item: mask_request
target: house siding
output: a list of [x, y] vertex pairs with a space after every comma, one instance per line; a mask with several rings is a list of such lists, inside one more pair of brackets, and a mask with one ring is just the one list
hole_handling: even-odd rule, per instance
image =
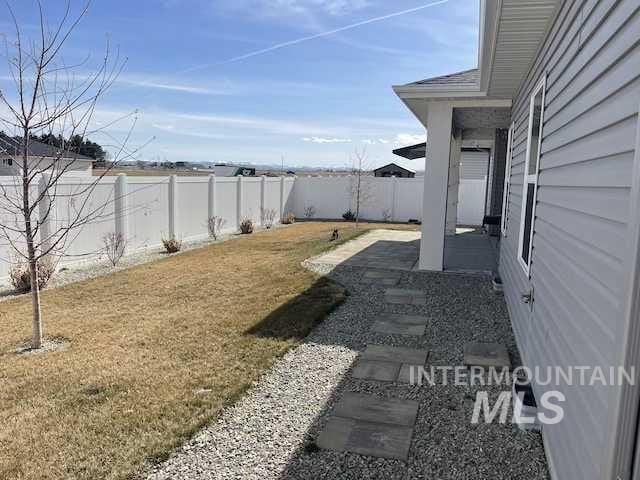
[[[506, 237], [501, 242], [500, 269], [513, 326], [524, 363], [529, 366], [545, 366], [613, 365], [622, 346], [615, 343], [623, 321], [622, 307], [629, 233], [631, 183], [640, 98], [640, 2], [636, 0], [566, 0], [561, 6], [526, 79], [514, 101], [512, 116], [515, 126]], [[554, 477], [560, 479], [600, 480], [605, 478], [602, 469], [612, 446], [607, 445], [608, 413], [614, 402], [606, 388], [533, 385], [538, 399], [546, 390], [560, 390], [566, 395], [565, 418], [558, 426], [544, 426], [544, 437]], [[538, 193], [530, 281], [517, 259], [530, 99], [534, 87], [546, 73], [547, 78]], [[519, 298], [532, 287], [535, 300], [531, 309]]]

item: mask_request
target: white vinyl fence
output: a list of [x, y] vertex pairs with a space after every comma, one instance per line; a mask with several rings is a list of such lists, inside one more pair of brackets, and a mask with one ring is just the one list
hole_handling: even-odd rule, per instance
[[[361, 177], [360, 200], [360, 217], [367, 220], [405, 222], [412, 220], [422, 220], [423, 178], [369, 177]], [[355, 211], [355, 195], [357, 176], [344, 176], [342, 177], [304, 177], [296, 178], [294, 192], [294, 212], [297, 217], [304, 218], [306, 209], [312, 207], [315, 211], [314, 218], [323, 219], [341, 219], [343, 214], [349, 210]]]
[[477, 226], [482, 225], [485, 213], [485, 208], [487, 188], [487, 177], [481, 180], [477, 179], [461, 179], [459, 186], [459, 196], [457, 214], [457, 225]]
[[[105, 177], [91, 192], [90, 197], [78, 194], [95, 180], [90, 177], [66, 177], [58, 185], [54, 210], [41, 230], [41, 234], [54, 231], [64, 226], [81, 210], [91, 213], [91, 221], [73, 230], [68, 237], [60, 263], [72, 263], [95, 259], [104, 249], [103, 237], [108, 233], [122, 233], [126, 241], [126, 253], [159, 247], [163, 238], [173, 237], [187, 241], [202, 239], [208, 237], [208, 219], [216, 215], [224, 219], [223, 233], [236, 232], [242, 219], [249, 218], [259, 225], [262, 210], [275, 210], [277, 223], [285, 213], [293, 212], [298, 218], [304, 218], [307, 207], [314, 207], [314, 219], [340, 219], [347, 210], [355, 211], [355, 177], [130, 177], [120, 175], [116, 177]], [[366, 220], [383, 220], [399, 222], [422, 219], [423, 178], [411, 179], [363, 177], [361, 191], [361, 219]], [[11, 260], [16, 258], [8, 241], [0, 239], [0, 279], [7, 277]], [[10, 218], [0, 213], [0, 221], [5, 225], [20, 223], [19, 217]], [[0, 183], [8, 189], [15, 188], [13, 177], [0, 177]]]

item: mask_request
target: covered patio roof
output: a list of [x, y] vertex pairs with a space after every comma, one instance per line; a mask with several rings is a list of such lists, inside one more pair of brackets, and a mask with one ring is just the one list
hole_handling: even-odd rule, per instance
[[[514, 98], [534, 60], [541, 41], [547, 32], [556, 11], [562, 2], [558, 0], [537, 0], [530, 2], [519, 0], [481, 0], [478, 68], [431, 78], [393, 87], [395, 92], [426, 128], [429, 105], [439, 101], [446, 101], [456, 108], [509, 109]], [[481, 113], [491, 113], [488, 109]]]
[[407, 159], [412, 160], [420, 159], [426, 157], [426, 142], [425, 142], [414, 145], [399, 148], [392, 150], [394, 154]]

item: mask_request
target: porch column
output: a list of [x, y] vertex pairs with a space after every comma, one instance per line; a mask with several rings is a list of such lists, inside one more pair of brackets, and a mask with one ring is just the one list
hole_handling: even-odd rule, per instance
[[444, 239], [446, 219], [449, 171], [452, 137], [452, 105], [435, 101], [428, 106], [427, 119], [427, 139], [423, 202], [423, 213], [419, 268], [423, 270], [442, 271], [444, 255]]
[[445, 235], [456, 235], [457, 217], [459, 198], [460, 172], [462, 137], [462, 131], [454, 129], [451, 147], [448, 185], [447, 204], [447, 209]]

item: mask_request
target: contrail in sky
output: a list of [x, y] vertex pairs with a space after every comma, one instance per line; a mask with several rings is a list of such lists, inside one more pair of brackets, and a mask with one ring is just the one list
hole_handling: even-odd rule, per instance
[[205, 69], [211, 66], [223, 65], [236, 62], [277, 50], [312, 40], [328, 36], [373, 23], [404, 15], [449, 2], [451, 0], [440, 0], [428, 4], [397, 12], [369, 19], [335, 29], [304, 37], [278, 44], [262, 49], [254, 51], [223, 61], [212, 64], [196, 66], [175, 73], [187, 73], [199, 70]]

